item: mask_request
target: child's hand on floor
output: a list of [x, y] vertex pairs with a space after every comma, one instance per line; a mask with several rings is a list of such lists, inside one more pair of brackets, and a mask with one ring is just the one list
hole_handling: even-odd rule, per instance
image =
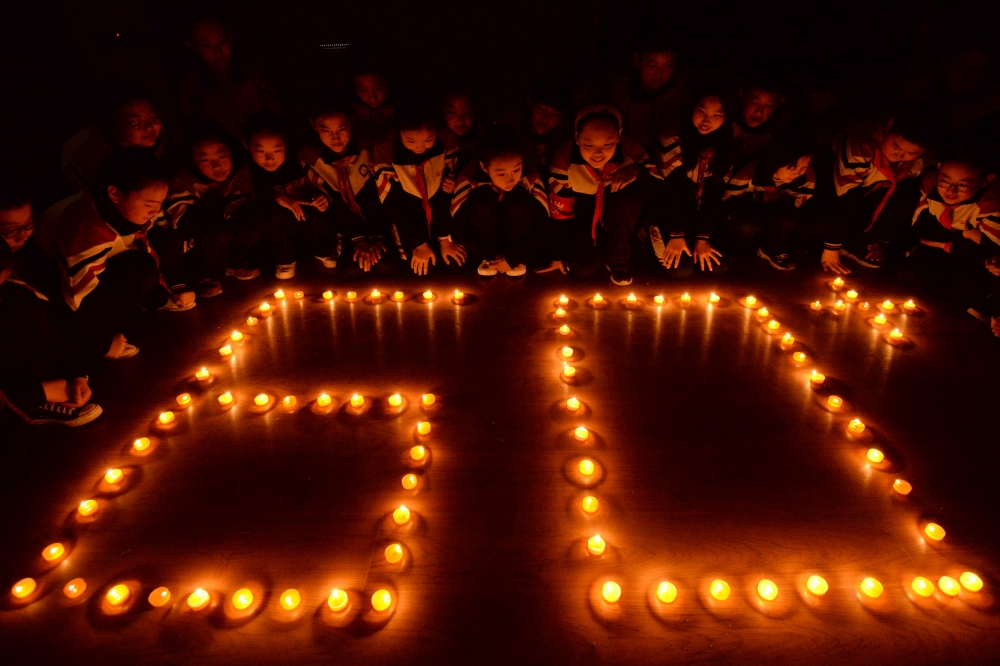
[[384, 248], [380, 242], [370, 243], [366, 241], [362, 241], [354, 244], [353, 258], [364, 272], [368, 272], [380, 259], [381, 253]]
[[322, 194], [319, 194], [311, 200], [310, 205], [311, 205], [321, 212], [325, 211], [328, 207], [330, 202], [326, 196]]
[[455, 260], [456, 264], [459, 266], [463, 265], [467, 256], [464, 246], [446, 238], [442, 238], [440, 242], [441, 255], [446, 264], [449, 264], [449, 257]]
[[611, 176], [610, 183], [612, 192], [616, 192], [637, 179], [639, 172], [639, 165], [635, 164], [631, 164], [615, 171]]
[[885, 250], [882, 244], [877, 242], [868, 244], [867, 248], [866, 259], [870, 261], [881, 263], [885, 258]]
[[86, 404], [90, 400], [92, 393], [89, 384], [88, 378], [84, 377], [71, 378], [67, 383], [67, 387], [68, 399], [67, 404], [73, 407], [80, 407]]
[[839, 249], [836, 250], [824, 249], [821, 258], [821, 265], [825, 271], [831, 271], [836, 274], [841, 274], [846, 275], [852, 271], [840, 261], [840, 254]]
[[694, 261], [699, 264], [701, 270], [713, 271], [712, 261], [715, 261], [716, 265], [721, 265], [721, 259], [722, 253], [713, 247], [709, 241], [705, 240], [696, 240], [695, 247], [693, 253]]
[[427, 242], [413, 249], [413, 255], [411, 261], [411, 266], [416, 275], [428, 275], [430, 265], [436, 265], [436, 256]]
[[673, 238], [665, 246], [664, 253], [659, 259], [666, 269], [679, 268], [681, 259], [683, 254], [691, 256], [691, 252], [686, 243], [685, 238]]
[[296, 220], [301, 221], [305, 221], [305, 216], [300, 203], [291, 197], [283, 194], [279, 194], [275, 196], [275, 201], [281, 206], [292, 212]]

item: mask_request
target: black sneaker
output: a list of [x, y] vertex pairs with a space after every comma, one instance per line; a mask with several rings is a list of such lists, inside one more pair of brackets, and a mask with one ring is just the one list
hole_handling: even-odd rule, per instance
[[99, 405], [91, 403], [78, 408], [71, 407], [51, 402], [46, 402], [27, 413], [29, 423], [33, 425], [55, 423], [71, 427], [83, 425], [92, 421], [99, 417], [103, 411]]
[[790, 255], [784, 253], [771, 256], [765, 252], [762, 248], [757, 248], [757, 255], [764, 259], [773, 267], [778, 270], [785, 271], [795, 270], [796, 266]]
[[611, 282], [615, 285], [620, 286], [626, 286], [632, 284], [632, 277], [628, 268], [620, 269], [614, 269], [609, 266], [605, 266], [610, 273]]

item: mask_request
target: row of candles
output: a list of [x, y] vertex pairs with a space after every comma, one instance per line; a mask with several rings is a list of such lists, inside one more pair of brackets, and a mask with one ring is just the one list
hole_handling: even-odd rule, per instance
[[[981, 576], [966, 570], [957, 579], [946, 575], [938, 578], [937, 587], [945, 597], [955, 597], [963, 590], [977, 594], [983, 587]], [[773, 334], [782, 327], [776, 319], [769, 319], [770, 313], [752, 294], [740, 300], [748, 309], [760, 306], [755, 314], [762, 320], [767, 320], [766, 329]], [[864, 577], [857, 587], [866, 598], [878, 599], [884, 591], [882, 583], [873, 577]], [[935, 584], [928, 577], [916, 576], [909, 586], [918, 597], [926, 598], [935, 594]], [[814, 573], [806, 581], [804, 590], [816, 597], [822, 597], [830, 588], [823, 576]], [[622, 590], [618, 581], [608, 580], [601, 585], [601, 597], [606, 603], [615, 604], [621, 599]], [[671, 604], [677, 597], [677, 586], [666, 580], [657, 583], [655, 594], [660, 603]], [[562, 294], [556, 301], [555, 320], [563, 322], [557, 331], [561, 335], [569, 335], [571, 330], [566, 322], [568, 316], [565, 309], [570, 299]], [[708, 594], [717, 601], [726, 601], [731, 593], [731, 586], [721, 578], [709, 583]], [[766, 602], [774, 601], [778, 595], [778, 586], [770, 579], [762, 579], [757, 586], [757, 595]], [[576, 355], [572, 347], [564, 346], [557, 352], [564, 361], [562, 379], [571, 381], [577, 372], [568, 362]], [[922, 528], [923, 535], [932, 542], [942, 542], [946, 533], [942, 526], [928, 521]], [[608, 544], [598, 533], [587, 540], [587, 551], [594, 556], [603, 556]], [[577, 472], [587, 480], [596, 472], [596, 464], [587, 457], [578, 462]], [[857, 417], [848, 422], [847, 431], [852, 438], [860, 438], [866, 431], [866, 425]], [[913, 486], [903, 479], [896, 478], [890, 491], [901, 497], [909, 496]], [[586, 495], [581, 502], [581, 509], [587, 514], [597, 513], [600, 503], [594, 495]], [[877, 465], [885, 460], [884, 452], [875, 447], [869, 447], [864, 455], [870, 463]], [[829, 394], [824, 406], [832, 412], [839, 411], [844, 405], [843, 397]], [[814, 369], [808, 378], [813, 389], [822, 388], [826, 377]], [[586, 442], [591, 436], [588, 429], [581, 425], [574, 429], [573, 436], [577, 441]], [[566, 399], [565, 408], [573, 414], [579, 411], [582, 403], [574, 396]], [[783, 350], [792, 348], [796, 338], [787, 331], [779, 341]], [[879, 306], [883, 313], [892, 311], [897, 307], [892, 301], [886, 300]], [[792, 358], [798, 365], [806, 362], [806, 353], [796, 350]], [[605, 298], [598, 293], [588, 300], [598, 308], [604, 304]], [[909, 299], [902, 306], [904, 313], [916, 312], [916, 304]], [[830, 286], [836, 290], [844, 288], [843, 278], [837, 278]], [[686, 292], [678, 299], [682, 305], [689, 305], [692, 299]], [[846, 294], [849, 300], [856, 301], [859, 293], [851, 288]], [[710, 305], [718, 304], [721, 298], [713, 292], [708, 299]], [[624, 300], [628, 307], [638, 302], [633, 293]], [[660, 295], [654, 297], [654, 303], [661, 306], [666, 300]], [[817, 301], [809, 306], [814, 310], [822, 310], [822, 305]], [[890, 339], [902, 338], [897, 329], [890, 334]], [[884, 325], [885, 317], [880, 313], [875, 322]], [[859, 309], [868, 310], [868, 303], [860, 303]], [[842, 309], [843, 302], [839, 300], [834, 309]]]

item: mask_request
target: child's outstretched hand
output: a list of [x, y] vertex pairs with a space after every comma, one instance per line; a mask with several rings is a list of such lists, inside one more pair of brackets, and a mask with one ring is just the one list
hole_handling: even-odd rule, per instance
[[67, 389], [68, 399], [67, 404], [73, 407], [80, 407], [86, 404], [90, 399], [92, 394], [87, 377], [76, 377], [67, 381]]
[[685, 238], [674, 238], [667, 242], [663, 254], [660, 258], [661, 263], [668, 269], [679, 267], [683, 253], [691, 256], [691, 252], [686, 243]]
[[867, 260], [877, 262], [882, 262], [885, 258], [885, 247], [880, 243], [878, 242], [868, 243], [866, 257]]
[[446, 193], [450, 194], [453, 193], [456, 185], [456, 180], [454, 176], [450, 176], [445, 177], [442, 183], [442, 190]]
[[311, 205], [321, 212], [326, 211], [330, 203], [328, 198], [323, 194], [318, 194], [311, 200], [310, 205]]
[[985, 264], [988, 271], [992, 274], [996, 276], [1000, 276], [1000, 255], [988, 259]]
[[639, 165], [635, 164], [631, 164], [615, 171], [611, 176], [610, 183], [612, 192], [616, 192], [636, 180], [639, 174]]
[[279, 194], [275, 196], [275, 201], [281, 206], [292, 212], [296, 220], [301, 221], [305, 221], [305, 216], [300, 203], [287, 195]]
[[840, 254], [839, 250], [824, 249], [821, 258], [821, 265], [825, 271], [831, 271], [836, 274], [841, 274], [846, 275], [852, 271], [840, 261]]
[[427, 242], [413, 249], [413, 255], [411, 261], [411, 266], [416, 275], [428, 275], [430, 265], [436, 265], [436, 256]]
[[449, 264], [449, 257], [455, 260], [456, 264], [459, 266], [463, 265], [467, 256], [464, 246], [444, 237], [440, 242], [441, 255], [446, 264]]
[[713, 271], [712, 261], [721, 266], [721, 261], [722, 253], [713, 247], [709, 241], [705, 240], [696, 240], [695, 247], [693, 253], [694, 261], [699, 264], [701, 270]]

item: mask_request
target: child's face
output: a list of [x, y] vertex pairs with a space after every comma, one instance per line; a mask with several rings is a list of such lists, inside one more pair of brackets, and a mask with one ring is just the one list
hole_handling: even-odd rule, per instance
[[942, 199], [946, 204], [955, 205], [963, 202], [973, 197], [992, 178], [983, 174], [978, 170], [965, 164], [952, 162], [946, 162], [939, 165], [937, 181], [937, 190]]
[[521, 179], [523, 171], [523, 162], [521, 157], [516, 155], [501, 155], [491, 160], [488, 165], [480, 164], [489, 176], [493, 184], [498, 188], [506, 192], [511, 191]]
[[167, 195], [169, 185], [165, 182], [156, 181], [136, 191], [127, 193], [122, 192], [113, 185], [108, 187], [108, 195], [115, 208], [124, 218], [133, 223], [140, 226], [144, 225], [160, 216], [162, 209], [162, 205]]
[[130, 147], [134, 146], [147, 147], [153, 147], [156, 143], [162, 130], [162, 122], [151, 102], [147, 100], [134, 100], [123, 106], [121, 110], [116, 128], [117, 141], [120, 147]]
[[388, 87], [385, 80], [381, 75], [373, 73], [368, 73], [355, 76], [353, 82], [356, 95], [363, 103], [374, 109], [381, 107], [386, 101]]
[[320, 116], [311, 120], [311, 125], [324, 145], [335, 153], [340, 153], [345, 151], [351, 139], [351, 120], [342, 114]]
[[605, 120], [592, 120], [584, 125], [578, 134], [576, 142], [580, 149], [582, 157], [589, 165], [598, 170], [602, 169], [613, 156], [619, 141], [619, 133], [611, 123]]
[[784, 101], [784, 97], [773, 92], [758, 90], [750, 90], [741, 95], [743, 118], [747, 126], [753, 128], [758, 127], [769, 120]]
[[773, 178], [776, 183], [790, 183], [805, 174], [811, 163], [811, 155], [806, 155], [798, 158], [796, 162], [792, 164], [780, 167], [774, 173]]
[[227, 146], [221, 142], [212, 140], [195, 145], [192, 154], [192, 160], [202, 175], [216, 182], [223, 182], [229, 177], [232, 171], [232, 160], [230, 152]]
[[193, 27], [191, 37], [188, 44], [211, 69], [220, 70], [227, 70], [231, 62], [232, 55], [231, 34], [224, 26], [214, 21], [201, 21]]
[[415, 130], [401, 130], [400, 135], [403, 146], [415, 154], [421, 154], [433, 147], [436, 141], [436, 130], [424, 128]]
[[452, 130], [457, 136], [462, 137], [472, 128], [474, 121], [474, 109], [472, 101], [469, 97], [463, 94], [455, 94], [446, 99], [444, 107], [444, 112], [445, 122], [448, 128]]
[[909, 162], [918, 159], [926, 150], [926, 148], [910, 141], [901, 136], [888, 131], [882, 140], [881, 145], [881, 149], [883, 153], [890, 162]]
[[24, 246], [33, 233], [34, 225], [33, 221], [32, 208], [30, 204], [25, 204], [21, 206], [0, 211], [0, 235], [14, 253]]
[[634, 54], [634, 64], [638, 72], [640, 83], [645, 90], [654, 90], [666, 84], [673, 75], [677, 56], [672, 52], [648, 53], [644, 55]]
[[562, 120], [562, 113], [552, 107], [538, 103], [532, 103], [530, 110], [530, 123], [532, 131], [536, 135], [544, 135], [554, 130]]
[[266, 171], [272, 172], [281, 167], [286, 158], [286, 143], [282, 137], [271, 135], [257, 135], [251, 139], [248, 148], [254, 163]]
[[700, 134], [708, 134], [720, 128], [726, 119], [724, 107], [718, 97], [712, 96], [706, 96], [700, 100], [694, 109], [692, 116], [692, 122]]

